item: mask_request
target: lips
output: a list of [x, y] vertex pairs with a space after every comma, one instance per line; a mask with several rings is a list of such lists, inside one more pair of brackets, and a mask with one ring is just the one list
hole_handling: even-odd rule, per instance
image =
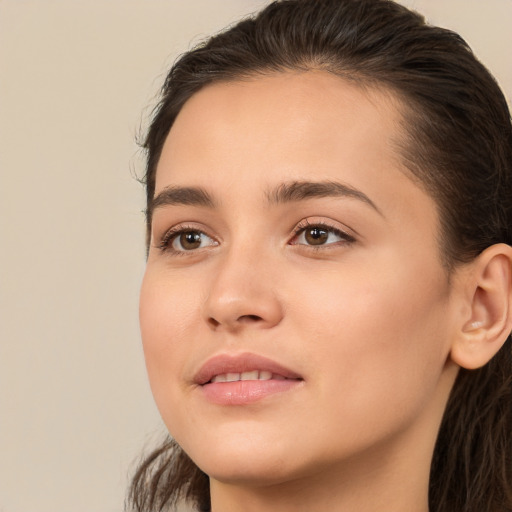
[[212, 357], [201, 368], [194, 378], [194, 382], [200, 386], [213, 382], [224, 382], [252, 380], [302, 380], [301, 376], [295, 372], [268, 358], [254, 354], [248, 353], [233, 355], [224, 354]]
[[218, 355], [207, 361], [195, 376], [194, 381], [200, 391], [201, 396], [208, 402], [222, 406], [245, 406], [262, 400], [271, 396], [281, 395], [286, 392], [298, 389], [304, 380], [300, 375], [272, 360], [253, 354], [247, 353], [235, 355]]

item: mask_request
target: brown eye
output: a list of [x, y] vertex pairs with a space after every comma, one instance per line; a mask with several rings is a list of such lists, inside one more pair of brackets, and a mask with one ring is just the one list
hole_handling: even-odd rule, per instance
[[329, 235], [328, 231], [319, 227], [313, 227], [305, 230], [304, 233], [304, 238], [306, 242], [310, 245], [321, 245], [325, 244], [328, 240]]
[[200, 232], [195, 231], [187, 231], [180, 234], [177, 238], [182, 249], [187, 250], [191, 250], [196, 249], [200, 247], [202, 241]]
[[183, 252], [192, 251], [206, 247], [217, 245], [215, 241], [203, 232], [198, 230], [186, 229], [169, 236], [167, 241], [164, 240], [163, 246], [164, 250], [167, 248], [175, 252]]
[[311, 247], [331, 246], [338, 245], [349, 244], [355, 242], [355, 238], [342, 230], [322, 224], [318, 224], [316, 225], [310, 225], [298, 230], [297, 234], [292, 241], [292, 245], [303, 245]]

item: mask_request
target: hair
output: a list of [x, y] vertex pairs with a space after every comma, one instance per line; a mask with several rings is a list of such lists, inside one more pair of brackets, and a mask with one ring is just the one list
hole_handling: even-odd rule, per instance
[[[500, 242], [512, 244], [512, 126], [506, 100], [492, 76], [476, 58], [464, 40], [452, 31], [428, 25], [422, 16], [390, 0], [283, 0], [272, 3], [255, 16], [245, 19], [180, 57], [168, 73], [143, 146], [147, 155], [145, 181], [148, 204], [146, 213], [148, 236], [151, 228], [151, 201], [154, 195], [156, 167], [166, 138], [180, 110], [189, 98], [208, 84], [246, 79], [264, 74], [294, 70], [324, 70], [365, 87], [388, 89], [400, 102], [403, 122], [397, 147], [402, 161], [410, 174], [435, 200], [441, 221], [440, 238], [442, 259], [449, 273], [457, 266], [471, 261], [487, 247]], [[440, 428], [431, 466], [429, 500], [430, 512], [512, 512], [512, 343], [510, 335], [501, 350], [486, 366], [472, 371], [461, 369], [451, 393]], [[164, 444], [143, 460], [133, 479], [128, 500], [137, 512], [168, 510], [181, 499], [189, 500], [200, 510], [210, 510], [209, 479], [170, 437]]]

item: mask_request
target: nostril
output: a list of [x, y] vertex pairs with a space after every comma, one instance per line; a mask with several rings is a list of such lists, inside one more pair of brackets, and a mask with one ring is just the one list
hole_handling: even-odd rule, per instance
[[237, 321], [241, 323], [249, 323], [261, 321], [263, 319], [259, 316], [255, 315], [243, 315], [238, 318]]
[[222, 318], [222, 317], [215, 318], [214, 316], [208, 317], [206, 321], [209, 327], [213, 330], [217, 330], [223, 328], [223, 327], [229, 330], [235, 330], [244, 326], [257, 325], [263, 325], [265, 322], [264, 317], [257, 315], [249, 314], [245, 315]]
[[211, 326], [215, 328], [219, 326], [220, 324], [221, 323], [214, 318], [210, 317], [209, 319], [208, 317], [208, 322], [210, 325]]

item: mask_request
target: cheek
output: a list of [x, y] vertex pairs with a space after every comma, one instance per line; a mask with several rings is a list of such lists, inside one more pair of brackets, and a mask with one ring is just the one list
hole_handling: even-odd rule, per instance
[[[352, 418], [359, 417], [363, 425], [372, 410], [396, 420], [405, 414], [413, 415], [433, 394], [448, 354], [446, 311], [447, 303], [442, 280], [430, 286], [423, 282], [411, 288], [413, 272], [405, 270], [401, 273], [367, 273], [359, 277], [355, 272], [340, 279], [332, 277], [311, 290], [317, 290], [300, 297], [300, 309], [295, 316], [300, 330], [310, 341], [304, 360], [315, 361], [315, 377], [321, 384], [320, 395], [327, 397], [336, 391], [333, 414], [346, 415], [349, 410]], [[382, 409], [386, 403], [386, 414]]]
[[198, 306], [200, 299], [194, 286], [179, 286], [172, 276], [166, 277], [154, 272], [148, 267], [141, 286], [139, 314], [142, 340], [146, 365], [150, 383], [155, 400], [163, 415], [166, 408], [171, 407], [171, 403], [179, 391], [178, 386], [179, 381], [178, 377], [183, 375], [187, 351], [193, 348], [194, 340], [193, 331], [198, 327]]

